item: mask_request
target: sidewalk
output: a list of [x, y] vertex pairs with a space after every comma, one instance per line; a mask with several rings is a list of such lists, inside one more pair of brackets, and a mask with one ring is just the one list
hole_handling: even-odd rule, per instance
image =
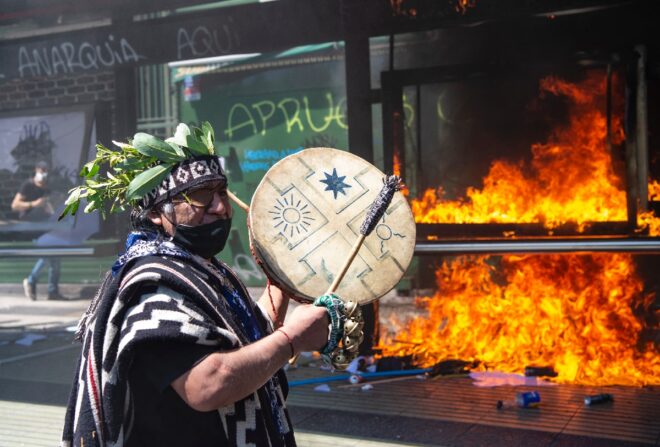
[[[77, 287], [76, 294], [72, 293], [74, 288], [62, 286], [62, 293], [68, 296], [74, 296], [78, 299], [55, 301], [45, 300], [47, 290], [39, 288], [38, 293], [38, 299], [34, 301], [29, 300], [23, 293], [22, 285], [17, 286], [2, 284], [0, 288], [0, 329], [44, 329], [67, 326], [76, 324], [80, 317], [87, 308], [93, 294], [89, 286]], [[85, 298], [81, 300], [81, 291]]]
[[[19, 328], [26, 328], [39, 329], [69, 325], [75, 325], [80, 317], [87, 308], [99, 285], [95, 284], [60, 284], [60, 292], [69, 300], [57, 301], [46, 300], [47, 293], [46, 284], [39, 284], [37, 288], [37, 301], [32, 301], [25, 297], [22, 284], [0, 284], [0, 329]], [[379, 313], [381, 325], [387, 323], [392, 316], [413, 315], [420, 311], [413, 306], [414, 301], [412, 297], [397, 295], [396, 291], [391, 291], [379, 300]], [[253, 298], [258, 299], [265, 289], [257, 287], [252, 287], [247, 290]], [[288, 312], [292, 311], [299, 303], [291, 301]]]
[[[61, 434], [62, 422], [64, 420], [65, 408], [61, 406], [42, 405], [18, 402], [0, 401], [0, 445], [4, 447], [16, 447], [20, 446], [39, 447], [52, 447], [58, 445]], [[394, 443], [357, 438], [348, 436], [330, 435], [308, 431], [296, 430], [296, 440], [299, 447], [390, 447], [423, 446], [422, 444]]]
[[[84, 313], [97, 290], [99, 284], [60, 284], [60, 293], [69, 299], [53, 301], [46, 299], [47, 293], [46, 284], [39, 284], [37, 288], [37, 301], [31, 301], [24, 294], [22, 284], [0, 284], [0, 329], [43, 329], [65, 327], [72, 325], [76, 325], [80, 317]], [[249, 293], [254, 297], [258, 297], [263, 292], [263, 288], [248, 288]]]
[[[0, 447], [27, 446], [58, 446], [72, 372], [79, 352], [79, 345], [72, 343], [73, 331], [81, 315], [87, 308], [98, 286], [90, 285], [64, 284], [60, 286], [62, 294], [73, 299], [65, 301], [49, 301], [44, 299], [46, 295], [45, 285], [40, 285], [37, 300], [32, 301], [25, 297], [21, 284], [0, 284]], [[398, 442], [390, 442], [347, 435], [337, 435], [302, 429], [295, 432], [299, 447], [386, 447], [423, 445]], [[307, 412], [298, 410], [293, 417], [301, 422], [310, 418]], [[255, 288], [248, 291], [254, 296], [259, 296], [264, 289]]]

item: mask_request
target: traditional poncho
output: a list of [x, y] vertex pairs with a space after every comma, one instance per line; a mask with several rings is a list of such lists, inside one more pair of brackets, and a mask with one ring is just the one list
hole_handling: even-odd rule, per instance
[[[208, 263], [189, 255], [185, 258], [160, 253], [130, 259], [114, 275], [108, 274], [90, 307], [91, 312], [81, 322], [83, 347], [66, 414], [62, 446], [122, 446], [130, 434], [133, 409], [127, 378], [133, 356], [139, 346], [156, 340], [160, 343], [181, 342], [217, 347], [217, 351], [226, 351], [246, 345], [271, 331], [272, 327], [252, 324], [259, 310], [247, 296], [247, 292], [230, 270], [218, 262]], [[247, 430], [265, 432], [264, 446], [296, 446], [282, 391], [286, 379], [281, 370], [262, 387], [246, 398], [218, 411], [230, 446], [242, 445], [245, 439], [253, 437]], [[155, 286], [175, 292], [169, 297], [151, 300], [143, 296], [143, 288]]]

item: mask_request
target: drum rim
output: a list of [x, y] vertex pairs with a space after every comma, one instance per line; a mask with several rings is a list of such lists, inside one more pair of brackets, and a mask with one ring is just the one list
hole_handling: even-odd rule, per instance
[[[248, 212], [248, 234], [250, 242], [250, 246], [253, 255], [271, 283], [282, 289], [285, 294], [302, 303], [310, 303], [317, 297], [311, 297], [295, 289], [278, 278], [274, 273], [272, 269], [264, 259], [265, 259], [259, 247], [259, 242], [255, 239], [252, 225], [253, 214]], [[323, 150], [329, 150], [334, 151], [358, 160], [371, 166], [384, 178], [386, 176], [379, 168], [360, 157], [348, 151], [329, 147], [311, 147], [287, 156], [279, 160], [269, 168], [269, 171], [288, 161], [290, 158], [294, 158], [304, 152]], [[379, 296], [365, 300], [360, 300], [361, 305], [368, 304], [381, 298], [396, 287], [403, 277], [414, 256], [414, 248], [410, 252], [406, 267], [396, 282]], [[403, 204], [407, 207], [412, 217], [413, 227], [413, 233], [411, 239], [415, 241], [416, 227], [413, 214], [407, 199], [402, 197]], [[252, 208], [255, 197], [267, 178], [267, 174], [264, 175], [255, 189], [250, 202], [250, 208]], [[398, 192], [395, 194], [402, 194]]]

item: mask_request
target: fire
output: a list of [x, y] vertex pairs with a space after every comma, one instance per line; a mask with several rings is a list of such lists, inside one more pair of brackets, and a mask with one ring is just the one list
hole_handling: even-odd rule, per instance
[[[408, 15], [413, 17], [417, 15], [417, 9], [406, 4], [409, 3], [405, 0], [390, 0], [390, 5], [392, 12], [396, 15]], [[457, 13], [464, 14], [467, 12], [468, 8], [474, 8], [476, 5], [476, 0], [456, 0], [454, 5], [454, 9]]]
[[[606, 149], [607, 128], [604, 106], [605, 79], [593, 76], [578, 86], [550, 77], [541, 81], [541, 93], [565, 96], [569, 103], [571, 120], [567, 125], [557, 128], [550, 136], [547, 142], [534, 144], [531, 149], [531, 162], [497, 160], [492, 163], [481, 190], [470, 186], [466, 192], [467, 199], [445, 201], [442, 188], [426, 190], [421, 198], [412, 200], [411, 204], [417, 223], [541, 223], [550, 230], [568, 222], [577, 222], [579, 232], [583, 232], [591, 222], [626, 221], [626, 191], [613, 166], [612, 155]], [[612, 143], [618, 146], [624, 139], [621, 118], [614, 116], [612, 122]]]
[[660, 201], [660, 182], [654, 180], [649, 183], [648, 190], [648, 197], [650, 201]]
[[438, 290], [434, 297], [418, 298], [418, 304], [428, 312], [428, 317], [414, 319], [398, 334], [383, 337], [381, 343], [382, 355], [412, 355], [417, 365], [430, 366], [441, 360], [454, 358], [480, 362], [479, 369], [521, 373], [529, 365], [552, 366], [558, 374], [557, 382], [596, 385], [618, 384], [627, 385], [660, 384], [660, 357], [651, 342], [643, 343], [638, 338], [644, 327], [633, 311], [648, 312], [654, 298], [653, 294], [644, 293], [642, 281], [635, 272], [631, 255], [593, 255], [550, 255], [490, 257], [462, 257], [451, 263], [444, 263], [436, 273]]
[[[654, 213], [650, 211], [639, 213], [637, 221], [638, 227], [643, 230], [647, 230], [650, 236], [660, 236], [660, 219], [654, 217]], [[649, 201], [660, 201], [660, 182], [653, 180], [648, 184], [648, 197]]]
[[399, 155], [396, 151], [393, 155], [393, 175], [395, 175], [401, 177], [402, 174], [401, 163], [399, 156]]
[[[660, 384], [660, 358], [656, 346], [644, 338], [660, 318], [660, 312], [651, 308], [655, 295], [646, 291], [630, 254], [565, 254], [489, 257], [459, 257], [452, 263], [445, 262], [436, 273], [438, 290], [434, 296], [417, 299], [427, 316], [407, 322], [391, 322], [396, 329], [381, 339], [382, 355], [411, 355], [419, 366], [430, 366], [442, 360], [454, 358], [479, 362], [479, 368], [521, 373], [527, 365], [552, 366], [558, 374], [556, 382], [593, 385], [622, 384], [632, 385]], [[579, 232], [587, 229], [590, 222], [626, 221], [626, 193], [606, 146], [607, 130], [604, 102], [605, 77], [590, 76], [578, 86], [550, 76], [540, 82], [542, 94], [560, 95], [567, 98], [570, 118], [566, 124], [555, 129], [546, 142], [532, 145], [530, 162], [494, 161], [483, 183], [483, 189], [468, 188], [465, 200], [444, 200], [442, 188], [427, 190], [421, 199], [413, 199], [411, 204], [417, 223], [542, 223], [549, 231], [568, 222], [577, 222]], [[620, 117], [612, 116], [612, 146], [620, 145], [625, 138]], [[640, 223], [648, 227], [650, 235], [659, 234], [657, 217], [640, 215]], [[658, 193], [659, 187], [652, 183], [649, 187], [650, 196]]]
[[[397, 176], [402, 177], [402, 170], [401, 161], [398, 152], [393, 153], [393, 175]], [[401, 192], [404, 196], [408, 197], [410, 192], [407, 186], [404, 184], [401, 190]]]
[[467, 12], [468, 8], [474, 8], [476, 5], [476, 0], [457, 0], [455, 8], [456, 11], [462, 14], [464, 14]]

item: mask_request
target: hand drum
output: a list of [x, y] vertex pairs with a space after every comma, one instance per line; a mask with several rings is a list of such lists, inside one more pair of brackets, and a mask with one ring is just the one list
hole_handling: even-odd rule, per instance
[[[384, 174], [374, 166], [359, 157], [348, 152], [330, 148], [310, 148], [282, 159], [268, 171], [256, 189], [250, 205], [249, 224], [251, 245], [255, 256], [271, 280], [299, 301], [310, 302], [325, 293], [350, 252], [354, 242], [360, 235], [360, 228], [371, 205], [383, 186]], [[336, 292], [339, 296], [364, 304], [382, 297], [400, 281], [411, 261], [415, 243], [415, 222], [407, 201], [400, 192], [396, 192], [391, 203], [371, 234], [367, 236]]]

